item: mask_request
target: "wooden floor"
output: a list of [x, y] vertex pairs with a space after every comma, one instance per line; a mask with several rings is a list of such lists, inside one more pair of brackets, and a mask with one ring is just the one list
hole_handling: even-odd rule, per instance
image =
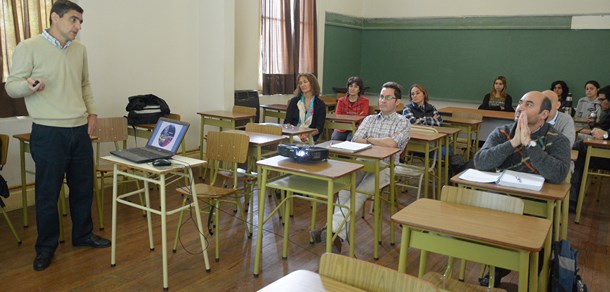
[[[110, 267], [110, 249], [75, 248], [70, 244], [70, 217], [64, 217], [63, 223], [68, 231], [66, 242], [61, 244], [57, 250], [51, 266], [46, 271], [36, 272], [32, 268], [36, 235], [35, 217], [31, 215], [29, 228], [22, 228], [21, 211], [10, 211], [9, 215], [23, 241], [21, 245], [16, 244], [4, 220], [0, 218], [0, 271], [2, 287], [14, 290], [30, 291], [34, 290], [57, 291], [117, 290], [122, 291], [147, 290], [160, 291], [162, 287], [160, 221], [158, 216], [153, 217], [156, 250], [150, 251], [148, 247], [146, 220], [138, 210], [124, 206], [119, 206], [118, 218], [117, 267]], [[281, 260], [282, 232], [280, 221], [277, 217], [265, 224], [264, 229], [262, 273], [257, 278], [252, 275], [254, 256], [254, 241], [245, 236], [243, 224], [235, 218], [231, 207], [227, 205], [221, 217], [221, 262], [213, 262], [213, 237], [205, 232], [206, 237], [210, 242], [211, 273], [205, 271], [197, 236], [193, 221], [186, 221], [181, 239], [183, 245], [174, 253], [169, 252], [169, 286], [171, 291], [190, 290], [225, 291], [254, 291], [295, 270], [302, 269], [317, 271], [320, 257], [325, 249], [321, 244], [309, 245], [308, 225], [310, 221], [309, 202], [295, 201], [295, 216], [292, 220], [289, 242], [289, 255], [287, 260]], [[580, 225], [573, 224], [574, 215], [570, 213], [569, 237], [571, 244], [580, 251], [579, 262], [582, 276], [591, 291], [603, 291], [610, 286], [610, 203], [604, 190], [600, 192], [605, 200], [597, 202], [594, 195], [587, 197]], [[372, 257], [372, 216], [367, 214], [365, 218], [357, 220], [356, 257], [395, 269], [398, 265], [399, 245], [389, 245], [389, 225], [384, 223], [383, 240], [380, 250], [380, 260], [374, 261]], [[97, 234], [110, 239], [111, 210], [110, 195], [105, 199], [106, 231], [97, 231], [97, 217], [94, 210], [94, 222]], [[431, 255], [428, 261], [428, 270], [441, 271], [447, 263], [444, 257]], [[408, 274], [417, 274], [419, 251], [412, 249], [409, 255]], [[168, 217], [168, 245], [172, 246], [178, 215]], [[517, 274], [512, 273], [504, 279], [501, 287], [516, 292]], [[466, 281], [475, 283], [481, 267], [469, 264]], [[167, 206], [176, 206], [180, 203], [178, 195], [170, 195]], [[325, 222], [325, 206], [319, 209], [318, 224]], [[403, 194], [400, 199], [406, 204], [415, 199], [408, 194]], [[267, 207], [274, 207], [274, 200], [267, 200]], [[347, 254], [347, 245], [343, 245], [343, 254]], [[608, 182], [601, 189], [607, 189]], [[397, 241], [401, 237], [397, 231]], [[386, 210], [385, 218], [390, 217]]]

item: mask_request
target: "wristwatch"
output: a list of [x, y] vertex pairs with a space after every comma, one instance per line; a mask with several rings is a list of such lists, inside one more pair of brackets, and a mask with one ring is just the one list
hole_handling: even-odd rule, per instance
[[606, 140], [608, 140], [609, 136], [608, 137], [608, 132], [607, 132], [603, 135], [603, 139]]
[[537, 144], [535, 140], [531, 140], [529, 144], [528, 145], [527, 144], [528, 148], [536, 147], [537, 145]]

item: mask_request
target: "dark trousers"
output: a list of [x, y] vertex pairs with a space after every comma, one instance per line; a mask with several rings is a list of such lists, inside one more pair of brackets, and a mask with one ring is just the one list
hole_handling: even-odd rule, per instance
[[83, 241], [92, 231], [91, 209], [93, 197], [93, 151], [91, 142], [87, 132], [87, 125], [71, 128], [52, 127], [34, 124], [32, 128], [30, 149], [35, 165], [35, 199], [38, 236], [35, 247], [37, 253], [44, 251], [53, 253], [58, 245], [59, 237], [58, 200], [65, 175], [69, 189], [69, 203], [72, 222], [72, 243]]
[[[570, 198], [571, 204], [576, 204], [579, 194], [581, 183], [587, 183], [582, 181], [582, 177], [584, 172], [584, 168], [586, 157], [587, 145], [581, 140], [576, 142], [573, 148], [579, 151], [578, 159], [575, 163], [574, 171], [571, 178], [571, 183]], [[610, 159], [595, 157], [591, 157], [589, 165], [589, 169], [595, 169], [610, 170]]]

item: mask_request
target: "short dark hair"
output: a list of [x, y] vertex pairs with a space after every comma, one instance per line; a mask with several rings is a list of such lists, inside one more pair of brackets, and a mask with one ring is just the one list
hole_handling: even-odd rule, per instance
[[356, 76], [353, 76], [348, 78], [346, 83], [346, 87], [349, 88], [350, 85], [354, 83], [359, 87], [359, 95], [363, 95], [364, 93], [364, 85], [363, 81], [360, 77]]
[[558, 84], [561, 85], [562, 89], [562, 95], [558, 97], [562, 99], [560, 100], [566, 100], [567, 97], [570, 91], [568, 86], [565, 81], [559, 80], [552, 82], [550, 90], [554, 91], [554, 87]]
[[596, 87], [596, 89], [598, 89], [599, 91], [600, 86], [598, 82], [594, 80], [590, 80], [586, 82], [584, 87], [586, 87], [587, 84], [590, 84]]
[[544, 96], [544, 97], [541, 104], [539, 113], [541, 113], [545, 110], [549, 111], [549, 113], [551, 112], [552, 104], [550, 99], [546, 96]]
[[[73, 2], [66, 0], [60, 0], [55, 2], [52, 6], [51, 10], [50, 15], [55, 12], [60, 18], [66, 13], [71, 10], [74, 10], [82, 14], [84, 11], [79, 5]], [[51, 24], [53, 22], [50, 16], [49, 19]]]
[[391, 81], [389, 82], [387, 82], [382, 85], [382, 88], [390, 88], [395, 90], [395, 91], [394, 95], [396, 99], [401, 99], [402, 95], [401, 94], [402, 90], [401, 89], [401, 85], [395, 82]]

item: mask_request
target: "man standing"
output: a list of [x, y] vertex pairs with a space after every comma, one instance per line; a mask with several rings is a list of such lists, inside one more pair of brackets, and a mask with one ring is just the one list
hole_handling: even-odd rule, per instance
[[[394, 82], [387, 82], [383, 85], [379, 98], [378, 105], [380, 110], [379, 114], [367, 116], [357, 130], [351, 141], [389, 147], [399, 148], [401, 151], [395, 154], [392, 159], [397, 163], [401, 154], [405, 147], [410, 137], [410, 125], [407, 119], [395, 111], [401, 100], [401, 88], [399, 84]], [[357, 214], [370, 194], [374, 193], [375, 177], [374, 173], [367, 173], [361, 170], [356, 176], [357, 194], [356, 192], [355, 213]], [[344, 208], [335, 207], [333, 218], [332, 232], [339, 235], [333, 243], [333, 252], [341, 253], [342, 241], [348, 238], [347, 233], [347, 228], [348, 224], [344, 224], [340, 230], [339, 225], [345, 219], [345, 215], [350, 212]], [[341, 190], [338, 196], [338, 204], [346, 206], [350, 206], [350, 192], [346, 190]], [[390, 179], [389, 175], [390, 171], [388, 167], [379, 173], [380, 180], [379, 187], [382, 188], [389, 184]], [[312, 231], [311, 236], [315, 242], [322, 242], [326, 237], [326, 226], [321, 229]], [[382, 167], [389, 165], [391, 157], [382, 161]]]
[[[560, 183], [564, 181], [568, 173], [570, 165], [570, 143], [567, 137], [559, 133], [549, 124], [545, 122], [549, 116], [552, 108], [551, 100], [540, 92], [532, 91], [525, 94], [520, 100], [515, 113], [515, 123], [496, 128], [488, 137], [482, 148], [475, 154], [474, 159], [475, 168], [484, 171], [500, 171], [508, 169], [522, 172], [539, 174], [544, 177], [547, 182], [554, 183]], [[511, 271], [496, 267], [494, 286], [499, 286], [502, 277], [506, 276]], [[489, 274], [479, 280], [482, 286], [488, 286], [489, 280]]]
[[36, 255], [33, 264], [34, 270], [41, 271], [49, 266], [58, 244], [59, 228], [57, 204], [60, 190], [65, 177], [70, 190], [69, 201], [72, 224], [72, 242], [73, 246], [110, 247], [110, 241], [99, 237], [92, 233], [91, 209], [93, 196], [93, 151], [89, 136], [96, 130], [97, 112], [89, 80], [86, 49], [84, 45], [75, 39], [83, 21], [83, 9], [78, 5], [70, 1], [60, 0], [53, 4], [50, 15], [51, 27], [40, 35], [21, 42], [14, 51], [11, 73], [7, 80], [6, 88], [9, 95], [14, 98], [24, 97], [27, 109], [33, 121], [30, 144], [32, 156], [36, 164], [35, 193], [38, 238], [35, 245]]

